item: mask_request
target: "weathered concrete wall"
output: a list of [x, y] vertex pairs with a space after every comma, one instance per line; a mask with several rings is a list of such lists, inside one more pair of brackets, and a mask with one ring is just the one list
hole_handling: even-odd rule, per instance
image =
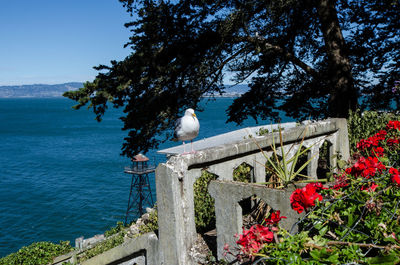
[[82, 265], [96, 265], [119, 264], [131, 264], [146, 265], [159, 264], [158, 259], [158, 240], [156, 235], [152, 232], [136, 238], [127, 240], [122, 244], [90, 259], [83, 262]]
[[[165, 264], [196, 264], [190, 254], [190, 250], [196, 239], [196, 232], [194, 220], [193, 184], [201, 175], [201, 168], [217, 175], [220, 181], [232, 180], [233, 170], [244, 162], [252, 166], [254, 174], [254, 182], [265, 182], [265, 168], [257, 162], [266, 161], [260, 151], [260, 146], [268, 156], [272, 155], [270, 147], [274, 141], [279, 147], [279, 133], [258, 137], [239, 141], [234, 143], [217, 146], [199, 151], [194, 154], [173, 156], [167, 162], [158, 166], [156, 172], [156, 182], [159, 223], [159, 235], [160, 263]], [[262, 186], [231, 185], [214, 182], [210, 191], [214, 196], [216, 201], [218, 248], [225, 242], [234, 243], [233, 235], [241, 231], [241, 211], [237, 202], [254, 194], [259, 194], [267, 202], [283, 212], [288, 218], [288, 225], [294, 222], [294, 212], [290, 211], [289, 198], [290, 194], [286, 192], [277, 192]], [[348, 160], [349, 154], [347, 124], [345, 119], [330, 119], [323, 121], [303, 125], [283, 131], [285, 153], [293, 144], [298, 147], [304, 136], [303, 146], [310, 147], [309, 157], [314, 157], [315, 161], [308, 165], [308, 175], [317, 178], [317, 164], [320, 146], [327, 140], [330, 144], [330, 155], [340, 153], [343, 159]], [[218, 220], [224, 220], [225, 226], [218, 225]], [[296, 151], [296, 146], [291, 152], [291, 157]], [[227, 197], [216, 195], [230, 193]], [[331, 165], [336, 164], [333, 159]], [[222, 250], [219, 249], [219, 258]]]

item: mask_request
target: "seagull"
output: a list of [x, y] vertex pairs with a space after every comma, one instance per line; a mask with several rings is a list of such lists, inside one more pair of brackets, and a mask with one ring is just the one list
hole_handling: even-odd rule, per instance
[[191, 140], [191, 153], [194, 153], [192, 141], [194, 138], [198, 136], [200, 125], [195, 113], [193, 109], [190, 108], [185, 111], [185, 115], [177, 120], [175, 124], [174, 136], [173, 141], [181, 141], [183, 142], [184, 152], [183, 154], [187, 154], [185, 148], [185, 141]]

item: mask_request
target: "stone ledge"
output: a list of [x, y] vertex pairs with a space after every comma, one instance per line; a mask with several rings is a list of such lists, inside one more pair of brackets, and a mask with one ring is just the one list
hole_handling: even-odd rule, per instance
[[[158, 264], [157, 258], [158, 254], [158, 239], [154, 232], [148, 233], [133, 239], [128, 239], [121, 245], [115, 247], [103, 253], [83, 262], [82, 265], [104, 265], [119, 261], [124, 259], [127, 257], [132, 257], [132, 259], [142, 256], [145, 256], [145, 264], [151, 265], [154, 264]], [[136, 257], [135, 254], [139, 254]]]
[[[259, 146], [262, 148], [269, 148], [273, 141], [279, 144], [279, 137], [278, 133], [271, 133], [267, 135], [256, 138], [257, 144], [254, 138], [241, 140], [233, 143], [220, 145], [199, 151], [194, 154], [172, 156], [168, 161], [167, 164], [172, 164], [174, 167], [179, 165], [181, 169], [192, 167], [204, 167], [204, 165], [209, 163], [213, 164], [218, 163], [222, 160], [229, 160], [233, 157], [242, 156], [249, 153], [255, 153], [260, 151]], [[289, 143], [299, 141], [302, 139], [304, 131], [305, 133], [305, 139], [309, 138], [334, 133], [340, 130], [342, 130], [341, 134], [345, 134], [341, 138], [347, 139], [348, 136], [346, 119], [336, 118], [331, 118], [326, 120], [310, 123], [282, 131], [284, 136], [284, 141]], [[345, 158], [349, 156], [348, 154], [342, 154]]]

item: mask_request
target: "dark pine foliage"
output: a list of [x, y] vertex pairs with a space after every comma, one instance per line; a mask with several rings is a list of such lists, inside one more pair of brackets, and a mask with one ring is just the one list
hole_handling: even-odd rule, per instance
[[[224, 89], [224, 75], [231, 72], [233, 81], [240, 83], [245, 80], [249, 82], [250, 90], [232, 104], [227, 111], [229, 120], [240, 124], [246, 117], [279, 119], [277, 110], [283, 110], [287, 115], [298, 119], [332, 117], [347, 117], [350, 110], [363, 107], [386, 109], [399, 107], [399, 94], [392, 94], [393, 81], [400, 79], [399, 61], [400, 57], [400, 0], [381, 1], [289, 0], [278, 1], [234, 0], [219, 1], [199, 0], [166, 1], [120, 0], [132, 15], [133, 21], [125, 25], [131, 29], [132, 35], [127, 45], [133, 52], [122, 61], [112, 61], [110, 66], [102, 65], [96, 67], [99, 73], [94, 81], [88, 82], [78, 91], [65, 93], [66, 96], [78, 102], [77, 108], [89, 103], [99, 120], [107, 108], [107, 102], [111, 102], [114, 107], [123, 107], [125, 115], [121, 118], [128, 133], [121, 152], [129, 157], [140, 151], [145, 152], [152, 148], [156, 148], [162, 139], [155, 138], [159, 133], [173, 127], [175, 119], [188, 107], [196, 108], [200, 98], [205, 93], [221, 93]], [[370, 95], [369, 100], [359, 107], [358, 100], [363, 93]]]

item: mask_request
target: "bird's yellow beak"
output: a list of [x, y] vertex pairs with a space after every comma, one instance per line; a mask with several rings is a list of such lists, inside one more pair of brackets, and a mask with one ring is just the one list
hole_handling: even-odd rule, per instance
[[192, 114], [193, 117], [197, 117], [195, 113]]

